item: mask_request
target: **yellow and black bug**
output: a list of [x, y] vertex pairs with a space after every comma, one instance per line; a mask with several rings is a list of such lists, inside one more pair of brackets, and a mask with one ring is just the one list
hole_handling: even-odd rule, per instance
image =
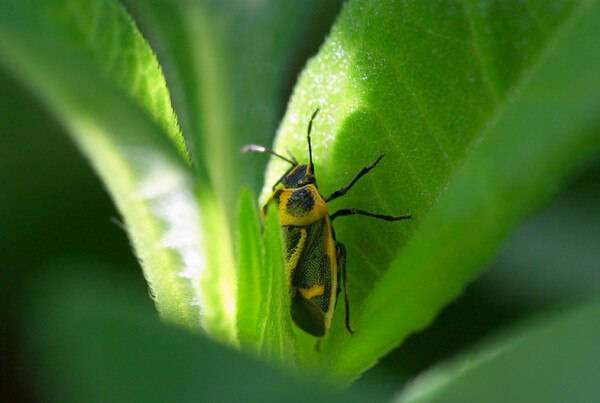
[[276, 203], [279, 217], [283, 230], [286, 262], [291, 291], [291, 315], [294, 322], [303, 330], [316, 337], [325, 337], [329, 329], [340, 289], [340, 274], [343, 285], [345, 304], [345, 326], [351, 334], [350, 319], [345, 270], [346, 256], [345, 246], [336, 239], [332, 223], [338, 217], [358, 214], [390, 221], [395, 221], [412, 218], [411, 215], [399, 216], [382, 215], [353, 208], [341, 209], [329, 215], [327, 203], [347, 193], [358, 180], [376, 166], [385, 155], [380, 154], [372, 164], [362, 168], [346, 186], [333, 192], [329, 197], [324, 197], [318, 190], [312, 158], [311, 137], [312, 124], [318, 112], [318, 108], [312, 115], [308, 125], [307, 136], [309, 156], [309, 164], [299, 164], [293, 156], [289, 159], [267, 148], [257, 145], [248, 145], [243, 148], [243, 152], [252, 151], [271, 154], [290, 163], [291, 167], [274, 185], [272, 194], [262, 211], [264, 216], [269, 203]]

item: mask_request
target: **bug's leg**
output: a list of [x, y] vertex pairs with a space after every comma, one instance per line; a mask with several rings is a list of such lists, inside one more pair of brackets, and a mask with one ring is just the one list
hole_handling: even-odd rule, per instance
[[381, 153], [378, 157], [373, 163], [368, 166], [362, 168], [354, 177], [349, 184], [342, 188], [334, 191], [325, 201], [328, 202], [341, 196], [347, 193], [356, 182], [363, 176], [376, 166], [385, 155]]
[[349, 304], [347, 288], [347, 282], [345, 266], [346, 260], [346, 250], [344, 245], [340, 242], [336, 242], [336, 246], [338, 255], [338, 265], [340, 269], [341, 273], [342, 282], [344, 295], [345, 307], [345, 326], [349, 333], [352, 334], [354, 333], [350, 326], [350, 319]]
[[331, 221], [338, 217], [352, 215], [363, 215], [371, 217], [388, 221], [397, 221], [407, 219], [412, 219], [412, 214], [407, 215], [403, 216], [394, 216], [378, 214], [365, 211], [354, 208], [349, 208], [345, 209], [340, 209], [330, 216]]

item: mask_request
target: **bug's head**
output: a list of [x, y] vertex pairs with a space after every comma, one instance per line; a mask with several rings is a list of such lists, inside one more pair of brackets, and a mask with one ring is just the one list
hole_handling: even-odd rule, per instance
[[314, 173], [314, 166], [311, 164], [300, 164], [293, 168], [281, 179], [281, 183], [287, 188], [298, 188], [310, 184], [316, 184], [316, 179]]

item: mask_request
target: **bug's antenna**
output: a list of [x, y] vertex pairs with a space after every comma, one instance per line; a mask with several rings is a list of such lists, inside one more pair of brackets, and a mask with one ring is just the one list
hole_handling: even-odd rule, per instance
[[295, 157], [290, 151], [287, 147], [286, 150], [286, 151], [289, 156], [293, 162], [295, 167], [295, 165], [298, 165], [298, 163]]
[[307, 133], [307, 137], [309, 152], [309, 156], [310, 166], [314, 168], [312, 160], [312, 154], [311, 139], [310, 135], [311, 133], [313, 120], [314, 120], [316, 116], [319, 111], [318, 107], [313, 113], [309, 122]]
[[268, 148], [259, 145], [251, 144], [243, 147], [241, 150], [242, 153], [246, 153], [250, 151], [270, 154], [280, 158], [285, 161], [293, 165], [294, 166], [298, 165], [297, 161], [288, 159]]

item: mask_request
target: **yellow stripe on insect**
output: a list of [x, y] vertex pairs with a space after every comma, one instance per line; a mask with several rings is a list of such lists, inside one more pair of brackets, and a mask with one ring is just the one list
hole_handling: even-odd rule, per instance
[[299, 259], [303, 251], [307, 236], [307, 232], [305, 228], [300, 228], [300, 238], [293, 252], [289, 257], [287, 261], [288, 276], [288, 280], [291, 280], [291, 274], [296, 267]]
[[324, 285], [323, 285], [316, 284], [311, 287], [307, 289], [305, 288], [299, 288], [298, 290], [306, 299], [310, 299], [316, 296], [319, 296], [324, 294]]

